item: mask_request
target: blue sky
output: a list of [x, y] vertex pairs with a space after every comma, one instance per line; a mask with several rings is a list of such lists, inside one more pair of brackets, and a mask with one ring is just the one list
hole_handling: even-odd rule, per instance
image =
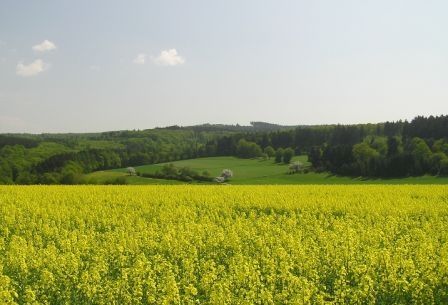
[[214, 123], [246, 124], [254, 120], [285, 124], [354, 123], [409, 119], [416, 115], [443, 114], [448, 112], [448, 17], [448, 1], [329, 1], [103, 1], [19, 1], [1, 0], [0, 5], [0, 132], [78, 132], [149, 128], [157, 126]]

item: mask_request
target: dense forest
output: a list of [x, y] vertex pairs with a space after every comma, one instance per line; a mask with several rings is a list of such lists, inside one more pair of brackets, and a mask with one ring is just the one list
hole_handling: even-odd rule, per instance
[[284, 126], [253, 121], [250, 126], [228, 125], [213, 125], [209, 124], [185, 127], [174, 126], [145, 130], [119, 131], [85, 134], [0, 134], [0, 184], [32, 184], [36, 183], [51, 184], [64, 184], [83, 183], [82, 178], [83, 174], [98, 170], [164, 162], [201, 157], [220, 156], [237, 156], [243, 158], [263, 157], [267, 158], [274, 157], [276, 161], [289, 161], [292, 154], [307, 154], [314, 170], [325, 171], [340, 175], [374, 177], [395, 177], [416, 176], [425, 174], [440, 175], [448, 175], [448, 116], [428, 117], [419, 116], [410, 121], [387, 122], [375, 124], [296, 126]]
[[232, 134], [213, 139], [206, 143], [206, 150], [208, 155], [233, 155], [241, 157], [256, 157], [273, 150], [277, 151], [292, 148], [296, 154], [306, 154], [315, 171], [327, 171], [338, 175], [376, 177], [396, 177], [417, 176], [426, 174], [435, 175], [448, 175], [448, 116], [430, 117], [419, 116], [410, 122], [406, 121], [389, 122], [376, 124], [305, 126], [298, 127], [291, 129], [262, 132]]

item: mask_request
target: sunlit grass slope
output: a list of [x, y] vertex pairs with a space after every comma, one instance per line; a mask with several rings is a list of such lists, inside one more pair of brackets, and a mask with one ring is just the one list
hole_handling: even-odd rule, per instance
[[[340, 184], [448, 184], [448, 178], [441, 178], [429, 176], [392, 179], [368, 179], [336, 176], [325, 173], [318, 173], [310, 172], [306, 174], [288, 174], [288, 165], [282, 164], [276, 164], [273, 160], [249, 159], [243, 159], [232, 157], [209, 157], [169, 162], [178, 167], [188, 166], [198, 172], [207, 171], [213, 176], [218, 176], [223, 169], [231, 169], [235, 176], [228, 182], [232, 184]], [[182, 183], [173, 180], [155, 179], [136, 177], [128, 177], [127, 180], [129, 184], [169, 184]], [[88, 176], [98, 178], [99, 182], [104, 181], [109, 178], [121, 176], [126, 176], [126, 168], [97, 172]], [[162, 168], [166, 163], [140, 166], [135, 167], [137, 171], [144, 173], [154, 173]], [[305, 166], [310, 166], [306, 156], [296, 156], [292, 161], [299, 161]]]

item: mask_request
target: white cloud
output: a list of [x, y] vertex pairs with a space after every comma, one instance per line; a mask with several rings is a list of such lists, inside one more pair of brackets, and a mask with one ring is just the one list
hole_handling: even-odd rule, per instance
[[19, 62], [16, 67], [16, 74], [25, 77], [33, 76], [38, 74], [44, 71], [48, 68], [48, 65], [44, 63], [41, 59], [38, 59], [33, 62], [27, 65], [23, 64], [23, 62]]
[[138, 54], [136, 58], [133, 61], [133, 63], [138, 64], [145, 64], [146, 60], [146, 54], [142, 53]]
[[53, 50], [57, 48], [55, 44], [52, 42], [48, 40], [44, 40], [43, 42], [32, 47], [33, 50], [41, 52], [44, 52]]
[[153, 60], [156, 64], [170, 66], [174, 66], [179, 65], [185, 63], [185, 59], [179, 55], [176, 49], [171, 49], [167, 50], [163, 50], [158, 57], [154, 58], [153, 59]]
[[90, 70], [95, 71], [100, 71], [101, 67], [100, 69], [100, 66], [96, 65], [92, 65], [88, 68], [90, 68]]

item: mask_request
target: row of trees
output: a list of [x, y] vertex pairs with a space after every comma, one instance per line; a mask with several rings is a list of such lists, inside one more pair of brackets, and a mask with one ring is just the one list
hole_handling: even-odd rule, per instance
[[443, 139], [432, 141], [427, 140], [417, 137], [402, 140], [400, 137], [375, 137], [371, 136], [366, 138], [361, 142], [354, 145], [327, 145], [323, 147], [314, 147], [308, 154], [309, 159], [315, 169], [323, 171], [329, 171], [341, 175], [381, 177], [393, 177], [416, 176], [427, 174], [436, 175], [448, 175], [448, 142]]
[[[429, 117], [417, 117], [410, 122], [405, 121], [389, 122], [374, 124], [338, 125], [329, 125], [307, 126], [264, 132], [258, 132], [232, 133], [210, 138], [205, 145], [201, 146], [198, 152], [199, 156], [210, 156], [243, 155], [237, 150], [241, 139], [246, 141], [255, 143], [262, 148], [272, 146], [274, 149], [292, 147], [296, 154], [306, 154], [315, 146], [321, 147], [324, 145], [354, 145], [361, 142], [368, 136], [385, 137], [397, 136], [406, 139], [411, 139], [415, 137], [419, 137], [425, 139], [440, 139], [448, 136], [448, 116], [441, 116], [437, 117], [431, 116]], [[252, 147], [252, 151], [257, 150]]]
[[32, 184], [36, 183], [55, 184], [63, 183], [64, 184], [81, 183], [83, 174], [98, 170], [164, 162], [197, 157], [198, 146], [204, 145], [210, 135], [198, 135], [192, 131], [151, 130], [138, 132], [136, 131], [109, 133], [94, 135], [48, 135], [36, 136], [31, 142], [28, 138], [19, 136], [0, 136], [0, 183]]
[[267, 159], [274, 158], [276, 162], [289, 163], [294, 154], [308, 154], [313, 165], [318, 170], [326, 170], [340, 174], [382, 176], [418, 175], [423, 173], [444, 174], [446, 150], [439, 148], [448, 136], [448, 116], [434, 117], [417, 117], [410, 122], [402, 121], [376, 124], [307, 126], [294, 128], [284, 128], [280, 126], [261, 126], [264, 128], [248, 128], [213, 125], [186, 128], [174, 127], [162, 129], [121, 131], [91, 134], [0, 135], [0, 183], [75, 183], [82, 174], [97, 170], [173, 161], [183, 159], [216, 156], [236, 156], [244, 158], [262, 157]]
[[388, 122], [377, 126], [377, 133], [364, 136], [360, 141], [354, 141], [357, 137], [349, 137], [353, 140], [341, 139], [337, 141], [329, 141], [311, 148], [308, 152], [309, 159], [316, 170], [324, 170], [343, 175], [356, 175], [376, 177], [394, 177], [415, 176], [427, 174], [436, 175], [448, 175], [448, 116], [431, 117], [424, 117], [418, 116], [410, 122]]
[[213, 179], [208, 171], [204, 171], [200, 173], [194, 170], [189, 167], [179, 167], [173, 166], [175, 165], [171, 163], [165, 165], [159, 170], [154, 173], [142, 173], [136, 172], [136, 174], [143, 177], [164, 179], [186, 181], [184, 182], [199, 181], [204, 181], [208, 182], [213, 181]]
[[257, 143], [248, 141], [244, 139], [240, 139], [237, 145], [236, 150], [236, 156], [243, 158], [254, 158], [261, 157], [265, 159], [270, 159], [275, 156], [275, 163], [284, 163], [288, 164], [291, 160], [295, 154], [295, 150], [289, 147], [284, 149], [280, 147], [276, 150], [271, 146], [267, 146], [263, 149]]

